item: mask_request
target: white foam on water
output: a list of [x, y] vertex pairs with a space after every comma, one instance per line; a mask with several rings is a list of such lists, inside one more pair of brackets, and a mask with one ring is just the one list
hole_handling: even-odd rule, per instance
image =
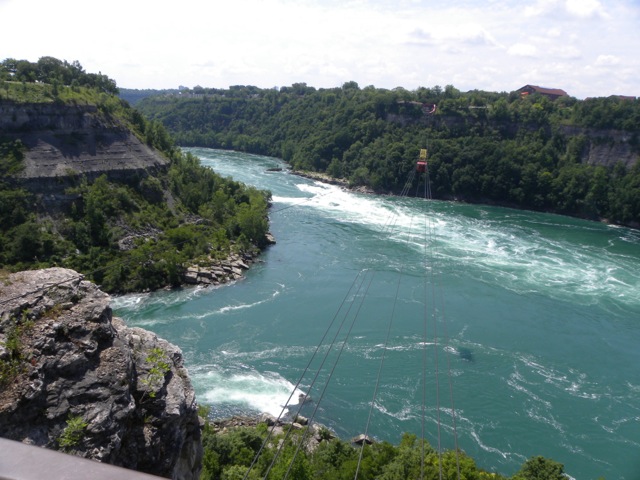
[[[317, 182], [296, 185], [303, 194], [310, 195], [300, 206], [317, 209], [337, 221], [362, 225], [388, 235], [389, 240], [406, 244], [421, 254], [425, 254], [425, 248], [438, 261], [454, 265], [463, 265], [473, 275], [473, 269], [481, 282], [489, 278], [519, 293], [537, 292], [556, 297], [581, 296], [584, 301], [595, 302], [601, 294], [636, 306], [640, 304], [640, 277], [636, 258], [612, 253], [598, 246], [585, 247], [569, 240], [550, 238], [536, 228], [562, 225], [547, 225], [543, 222], [532, 223], [533, 229], [530, 225], [506, 224], [499, 220], [469, 218], [453, 211], [444, 211], [416, 199], [403, 199], [357, 194], [332, 185]], [[274, 198], [285, 203], [301, 203], [301, 198]], [[634, 234], [628, 243], [639, 240]], [[425, 215], [424, 205], [430, 207]]]
[[112, 297], [110, 303], [111, 307], [115, 310], [126, 310], [131, 313], [151, 308], [173, 306], [188, 302], [208, 291], [208, 287], [199, 286], [195, 286], [168, 291], [164, 290], [142, 294], [138, 293], [121, 295]]
[[243, 411], [247, 409], [262, 413], [267, 413], [276, 417], [280, 416], [282, 412], [286, 413], [289, 407], [298, 403], [298, 397], [303, 391], [295, 389], [293, 384], [276, 373], [272, 372], [260, 373], [247, 368], [243, 371], [237, 371], [227, 372], [214, 365], [207, 366], [199, 366], [192, 375], [196, 380], [196, 382], [204, 392], [199, 395], [200, 401], [212, 404], [234, 406]]
[[270, 301], [276, 298], [281, 292], [278, 290], [276, 290], [268, 297], [262, 300], [250, 303], [242, 303], [234, 305], [230, 305], [223, 307], [212, 313], [214, 314], [218, 313], [222, 314], [239, 310], [249, 309], [265, 303]]
[[510, 457], [510, 453], [501, 451], [500, 449], [486, 445], [480, 438], [479, 434], [473, 430], [469, 433], [475, 441], [478, 446], [483, 450], [487, 452], [500, 455], [503, 459], [507, 459]]

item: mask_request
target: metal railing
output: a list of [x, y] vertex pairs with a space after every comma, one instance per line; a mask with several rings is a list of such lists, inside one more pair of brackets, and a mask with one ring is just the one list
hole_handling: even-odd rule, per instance
[[39, 447], [24, 444], [16, 441], [0, 438], [0, 480], [123, 480], [159, 480], [159, 477], [90, 460]]

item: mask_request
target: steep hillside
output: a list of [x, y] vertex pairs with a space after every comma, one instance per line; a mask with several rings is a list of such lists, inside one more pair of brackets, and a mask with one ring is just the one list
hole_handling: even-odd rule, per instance
[[[0, 64], [9, 80], [2, 80], [2, 68], [0, 72], [0, 267], [14, 271], [51, 266], [65, 266], [86, 274], [109, 292], [140, 291], [195, 282], [218, 283], [239, 277], [234, 270], [214, 278], [210, 272], [222, 268], [222, 263], [247, 265], [269, 243], [267, 213], [270, 195], [221, 176], [200, 165], [199, 159], [178, 150], [160, 122], [149, 122], [138, 112], [112, 94], [115, 84], [100, 76], [98, 86], [61, 85], [58, 79], [71, 67], [57, 64], [61, 71], [51, 83], [17, 82], [18, 69], [12, 74], [6, 61]], [[89, 81], [80, 74], [78, 82]], [[28, 63], [37, 70], [41, 66]]]
[[146, 98], [137, 107], [151, 118], [161, 121], [182, 145], [231, 149], [282, 157], [295, 169], [326, 173], [335, 178], [347, 178], [352, 185], [366, 187], [382, 193], [400, 192], [415, 165], [420, 149], [428, 148], [431, 189], [435, 198], [498, 204], [527, 209], [547, 211], [640, 227], [640, 100], [614, 97], [579, 100], [563, 97], [553, 101], [539, 94], [527, 95], [474, 91], [463, 93], [451, 86], [418, 89], [414, 91], [377, 89], [371, 86], [362, 89], [353, 81], [340, 88], [316, 89], [303, 84], [267, 90], [249, 86], [238, 86], [227, 89], [202, 89]]
[[75, 184], [80, 176], [90, 183], [103, 174], [109, 181], [134, 184], [136, 179], [167, 172], [170, 160], [157, 150], [142, 142], [120, 118], [106, 115], [94, 105], [80, 105], [53, 103], [15, 103], [5, 102], [0, 104], [0, 128], [4, 140], [23, 146], [22, 170], [9, 179], [15, 186], [23, 187], [43, 201], [60, 207], [71, 199], [65, 193], [66, 188]]

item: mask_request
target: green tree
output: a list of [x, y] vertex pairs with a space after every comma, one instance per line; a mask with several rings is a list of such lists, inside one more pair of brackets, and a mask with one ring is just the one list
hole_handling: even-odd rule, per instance
[[551, 459], [540, 456], [535, 456], [527, 460], [513, 478], [513, 480], [565, 480], [564, 467], [563, 465]]

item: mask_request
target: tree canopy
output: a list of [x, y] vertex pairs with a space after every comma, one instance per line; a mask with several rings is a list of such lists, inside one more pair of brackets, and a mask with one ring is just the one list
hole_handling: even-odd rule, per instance
[[[636, 226], [640, 225], [640, 165], [637, 159], [640, 154], [640, 100], [615, 97], [580, 100], [564, 96], [554, 101], [540, 94], [521, 96], [516, 93], [473, 91], [463, 93], [452, 86], [428, 88], [386, 90], [347, 82], [340, 88], [316, 89], [303, 83], [277, 89], [261, 89], [250, 86], [234, 86], [227, 89], [195, 89], [144, 98], [137, 106], [147, 116], [163, 123], [180, 145], [229, 149], [281, 157], [295, 169], [322, 172], [386, 193], [401, 191], [422, 147], [429, 149], [429, 169], [433, 195], [438, 198], [491, 203], [560, 213]], [[589, 153], [597, 150], [607, 154], [606, 162], [592, 160]]]
[[0, 63], [0, 80], [33, 83], [37, 82], [54, 85], [80, 86], [93, 88], [105, 93], [118, 94], [118, 89], [114, 80], [101, 73], [87, 73], [77, 60], [71, 63], [48, 56], [40, 58], [37, 62], [30, 62], [26, 60], [19, 60], [12, 58], [7, 58]]
[[326, 438], [315, 449], [299, 448], [309, 437], [302, 429], [271, 436], [263, 448], [268, 435], [267, 425], [261, 423], [256, 427], [243, 427], [220, 431], [207, 424], [203, 433], [204, 458], [201, 480], [235, 479], [274, 479], [293, 478], [297, 480], [350, 480], [355, 478], [356, 470], [358, 480], [412, 480], [421, 478], [425, 480], [538, 480], [562, 480], [566, 478], [563, 465], [551, 459], [539, 456], [528, 459], [514, 476], [508, 477], [495, 472], [489, 472], [476, 465], [473, 459], [461, 451], [447, 450], [438, 453], [428, 442], [419, 439], [413, 434], [405, 433], [397, 445], [384, 441], [361, 447], [336, 438]]

